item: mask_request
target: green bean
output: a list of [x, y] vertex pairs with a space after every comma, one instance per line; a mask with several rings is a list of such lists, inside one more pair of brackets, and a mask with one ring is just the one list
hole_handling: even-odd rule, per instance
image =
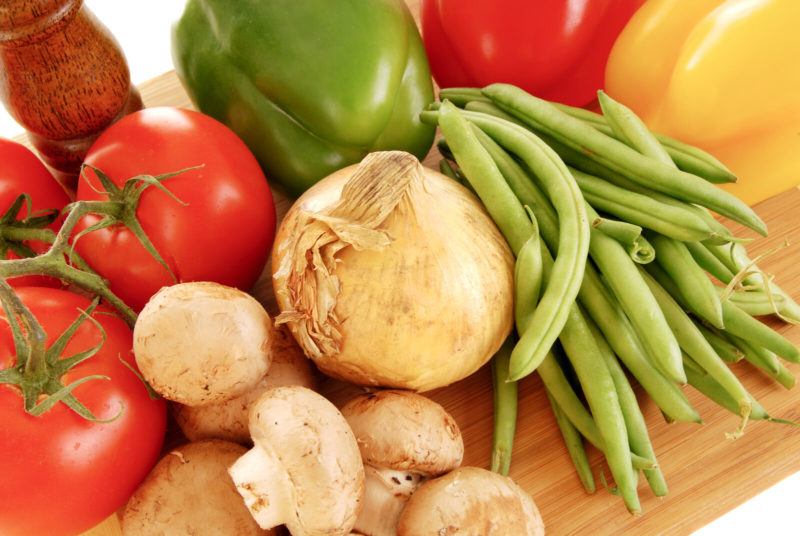
[[734, 291], [727, 293], [726, 289], [719, 289], [721, 299], [726, 299], [751, 316], [764, 316], [779, 313], [785, 301], [784, 297], [780, 295], [770, 295], [763, 291]]
[[711, 345], [678, 303], [646, 272], [642, 270], [646, 282], [664, 312], [665, 316], [681, 347], [686, 353], [739, 403], [739, 415], [743, 418], [739, 432], [743, 430], [751, 411], [749, 394], [736, 377], [716, 353]]
[[542, 246], [535, 217], [531, 212], [531, 221], [535, 231], [521, 249], [516, 259], [514, 280], [515, 288], [515, 322], [518, 333], [523, 333], [531, 323], [539, 300], [542, 280]]
[[586, 172], [597, 176], [617, 187], [629, 192], [634, 192], [649, 199], [651, 203], [655, 202], [682, 210], [684, 214], [688, 212], [691, 213], [690, 221], [697, 227], [698, 221], [702, 222], [702, 227], [708, 234], [702, 241], [719, 244], [732, 241], [738, 241], [725, 226], [717, 220], [704, 208], [675, 198], [637, 183], [582, 156], [571, 154], [564, 150], [565, 162], [575, 161], [575, 166]]
[[[679, 169], [657, 139], [647, 128], [643, 121], [630, 109], [610, 98], [602, 90], [598, 92], [599, 99], [609, 125], [617, 138], [641, 154], [661, 163], [670, 168]], [[694, 211], [708, 226], [711, 230], [723, 237], [729, 234], [728, 230], [720, 223], [704, 208], [689, 205], [690, 210]], [[663, 203], [676, 204], [675, 200], [669, 196], [659, 195], [652, 192], [642, 191], [651, 197], [660, 199]]]
[[621, 244], [632, 245], [641, 235], [642, 231], [641, 227], [633, 224], [617, 220], [613, 220], [596, 215], [593, 217], [589, 213], [592, 228], [597, 229], [616, 241]]
[[[691, 359], [686, 356], [685, 368], [689, 384], [708, 398], [739, 417], [740, 406], [739, 402], [735, 399], [698, 365], [692, 363]], [[770, 418], [761, 404], [754, 398], [750, 396], [751, 411], [750, 415], [750, 419], [755, 420], [765, 420]]]
[[547, 396], [557, 423], [571, 459], [581, 482], [587, 493], [594, 493], [596, 488], [588, 458], [584, 446], [582, 437], [560, 408], [550, 392], [546, 390]]
[[709, 328], [698, 322], [694, 323], [718, 355], [725, 361], [730, 363], [734, 363], [742, 360], [745, 354], [721, 332], [713, 328]]
[[[641, 185], [594, 161], [584, 154], [564, 145], [547, 134], [528, 125], [536, 135], [546, 142], [566, 162], [572, 165], [594, 178], [593, 182], [584, 181], [581, 185], [582, 192], [590, 203], [625, 220], [657, 231], [668, 236], [684, 241], [706, 240], [725, 241], [733, 239], [728, 229], [711, 217], [705, 209], [679, 200]], [[506, 113], [493, 104], [480, 101], [474, 101], [467, 104], [466, 110], [484, 113], [520, 124], [519, 120]]]
[[649, 237], [656, 250], [656, 262], [670, 277], [674, 281], [691, 310], [718, 328], [723, 328], [723, 308], [719, 296], [713, 283], [693, 259], [689, 251], [683, 243], [660, 235], [655, 234]]
[[[449, 145], [460, 167], [477, 193], [489, 213], [505, 237], [515, 255], [524, 254], [516, 267], [521, 270], [533, 270], [526, 273], [518, 273], [515, 279], [517, 300], [534, 306], [538, 298], [541, 273], [541, 262], [535, 263], [539, 247], [538, 228], [531, 222], [491, 158], [476, 139], [470, 126], [451, 105], [444, 103], [440, 117], [441, 128], [450, 141]], [[494, 379], [494, 390], [496, 398], [494, 452], [497, 457], [498, 469], [507, 474], [513, 443], [514, 430], [510, 418], [515, 423], [517, 408], [517, 385], [513, 382], [507, 382], [509, 368], [506, 361], [510, 359], [511, 349], [507, 355], [503, 351], [495, 358], [496, 366], [493, 370], [495, 375], [501, 371], [506, 373], [506, 377]], [[534, 281], [526, 280], [530, 276]]]
[[[696, 147], [684, 143], [664, 135], [652, 133], [668, 153], [675, 164], [682, 170], [699, 176], [713, 183], [729, 183], [736, 182], [736, 177], [724, 164], [708, 153]], [[553, 103], [557, 108], [571, 116], [582, 120], [607, 135], [614, 136], [612, 129], [608, 125], [606, 118], [599, 114], [582, 108], [578, 108], [558, 103]]]
[[[636, 488], [636, 476], [633, 470], [634, 458], [631, 452], [623, 415], [610, 372], [599, 354], [599, 350], [592, 334], [577, 304], [572, 303], [568, 311], [568, 317], [558, 338], [577, 376], [599, 432], [604, 454], [627, 507], [632, 512], [641, 511]], [[546, 283], [557, 274], [554, 263], [547, 249], [543, 247], [543, 279]], [[650, 459], [650, 467], [655, 463]]]
[[475, 101], [469, 102], [466, 106], [464, 110], [479, 113], [483, 113], [515, 124], [532, 132], [543, 139], [539, 132], [532, 129], [522, 121], [510, 114], [504, 111], [490, 100], [488, 102], [482, 101]]
[[514, 438], [516, 429], [518, 402], [518, 382], [507, 382], [510, 355], [515, 343], [513, 337], [509, 337], [492, 359], [492, 365], [494, 421], [493, 442], [491, 460], [491, 470], [507, 476], [510, 468]]
[[[653, 359], [668, 378], [678, 383], [687, 383], [683, 370], [680, 346], [675, 338], [659, 305], [637, 267], [617, 242], [597, 230], [592, 230], [590, 249], [591, 254], [607, 283], [617, 298], [638, 336]], [[590, 207], [589, 217], [593, 218], [597, 216]]]
[[713, 254], [735, 274], [743, 270], [748, 270], [748, 275], [743, 279], [744, 283], [754, 287], [758, 287], [775, 295], [783, 297], [785, 301], [780, 308], [780, 315], [783, 320], [796, 324], [800, 323], [800, 306], [782, 289], [776, 284], [768, 279], [756, 264], [748, 256], [745, 248], [740, 244], [731, 243], [724, 245], [712, 245], [708, 246], [709, 251]]
[[448, 160], [443, 158], [439, 162], [439, 172], [457, 182], [462, 183], [462, 178], [458, 176], [456, 172]]
[[[602, 436], [592, 416], [582, 403], [570, 384], [552, 352], [548, 352], [541, 365], [536, 370], [547, 390], [553, 397], [569, 420], [587, 441], [600, 451], [605, 452]], [[654, 462], [636, 454], [630, 453], [633, 468], [642, 470], [654, 467]]]
[[642, 414], [635, 394], [624, 371], [620, 365], [599, 328], [592, 320], [586, 321], [596, 341], [601, 354], [611, 374], [620, 402], [632, 452], [654, 461], [656, 467], [644, 470], [645, 476], [656, 497], [665, 496], [668, 492], [667, 484], [661, 471], [658, 467], [656, 455], [650, 440], [646, 422]]
[[744, 354], [746, 360], [749, 356], [754, 359], [748, 359], [749, 362], [757, 361], [763, 364], [766, 369], [772, 374], [776, 375], [780, 372], [781, 364], [779, 359], [776, 354], [766, 349], [753, 344], [739, 337], [729, 336], [734, 343]]
[[493, 84], [483, 89], [483, 94], [490, 98], [503, 109], [527, 123], [533, 123], [561, 142], [587, 154], [594, 159], [632, 180], [691, 203], [698, 203], [753, 229], [766, 236], [766, 226], [750, 207], [730, 193], [723, 191], [696, 176], [681, 171], [642, 155], [622, 143], [599, 132], [590, 126], [562, 112], [547, 102], [532, 96], [517, 88], [506, 84]]
[[677, 385], [667, 379], [665, 375], [652, 364], [618, 302], [605, 287], [598, 273], [594, 269], [587, 269], [580, 295], [581, 302], [588, 310], [592, 318], [599, 326], [613, 350], [665, 415], [672, 421], [701, 423], [701, 419]]
[[796, 381], [794, 375], [784, 367], [775, 354], [764, 348], [759, 347], [742, 339], [736, 341], [739, 348], [743, 351], [745, 360], [761, 370], [780, 384], [787, 389], [794, 387]]
[[763, 347], [776, 353], [787, 360], [796, 363], [800, 363], [800, 352], [793, 343], [769, 327], [746, 313], [733, 304], [727, 301], [722, 303], [726, 332], [746, 340], [758, 347]]
[[734, 275], [724, 264], [711, 253], [706, 245], [701, 242], [686, 242], [685, 244], [696, 263], [704, 270], [721, 282], [727, 284], [733, 279]]
[[[656, 191], [630, 180], [601, 164], [590, 159], [587, 155], [567, 146], [553, 138], [543, 131], [526, 125], [550, 146], [566, 162], [590, 175], [601, 177], [605, 182], [595, 178], [594, 189], [589, 193], [582, 184], [581, 189], [588, 201], [602, 210], [616, 215], [626, 220], [657, 231], [664, 235], [684, 241], [701, 240], [719, 242], [734, 240], [729, 230], [710, 215], [707, 210]], [[491, 115], [521, 124], [521, 122], [500, 109], [494, 104], [481, 101], [472, 101], [467, 104], [466, 109]], [[665, 204], [673, 209], [665, 208]]]
[[[600, 90], [598, 96], [609, 125], [619, 139], [642, 154], [650, 157], [670, 167], [677, 169], [675, 164], [656, 138], [647, 128], [642, 120], [637, 117], [632, 110], [617, 102]], [[728, 232], [727, 228], [717, 221], [703, 207], [690, 207], [707, 224], [710, 229], [721, 236], [725, 236]], [[712, 322], [720, 316], [716, 315]], [[699, 272], [695, 271], [695, 276]]]
[[634, 327], [650, 352], [659, 361], [670, 378], [685, 384], [685, 377], [682, 372], [682, 364], [679, 347], [668, 328], [652, 296], [647, 300], [648, 293], [646, 287], [639, 277], [634, 265], [619, 244], [597, 231], [593, 231], [590, 247], [594, 259], [598, 262], [621, 302]]
[[604, 91], [600, 90], [597, 93], [599, 103], [604, 115], [616, 138], [637, 151], [643, 155], [672, 167], [676, 167], [670, 156], [654, 136], [649, 131], [643, 121], [629, 108], [611, 98]]
[[552, 352], [548, 352], [542, 363], [536, 371], [540, 376], [548, 392], [552, 394], [558, 405], [581, 434], [594, 446], [603, 451], [603, 443], [597, 426], [593, 418], [573, 389]]
[[[536, 174], [542, 182], [558, 213], [560, 236], [553, 278], [547, 286], [529, 328], [522, 334], [511, 358], [511, 380], [518, 380], [534, 370], [558, 336], [579, 290], [588, 254], [589, 240], [589, 228], [584, 201], [577, 186], [565, 165], [551, 149], [534, 135], [523, 128], [487, 115], [470, 112], [459, 112], [454, 106], [444, 103], [439, 113], [441, 124], [445, 115], [458, 116], [462, 114], [508, 150], [518, 155]], [[458, 159], [459, 153], [442, 124], [444, 134]], [[458, 162], [467, 176], [471, 178], [471, 172]], [[496, 166], [492, 161], [492, 171], [497, 170]]]
[[[700, 422], [700, 417], [677, 386], [670, 381], [649, 362], [628, 320], [616, 300], [605, 288], [593, 266], [587, 265], [579, 295], [579, 299], [602, 329], [613, 349], [662, 411], [674, 420], [685, 422]], [[559, 233], [556, 214], [549, 201], [515, 160], [485, 134], [479, 133], [478, 139], [496, 162], [501, 172], [521, 202], [534, 212], [544, 241], [552, 248], [559, 243]]]
[[592, 227], [597, 229], [620, 243], [633, 261], [639, 264], [646, 264], [655, 260], [655, 251], [651, 244], [641, 235], [642, 227], [625, 222], [598, 217], [591, 222]]
[[[510, 467], [518, 406], [518, 387], [517, 382], [508, 381], [510, 357], [515, 343], [510, 336], [492, 360], [494, 404], [494, 424], [493, 447], [490, 470], [507, 475]], [[515, 317], [518, 331], [522, 331], [529, 321], [538, 302], [542, 276], [542, 267], [541, 244], [535, 218], [529, 211], [533, 229], [530, 237], [522, 247], [517, 257], [515, 268]]]
[[[800, 362], [800, 352], [793, 343], [766, 325], [746, 313], [727, 300], [722, 302], [723, 318], [726, 333], [743, 339], [757, 347], [761, 347], [771, 350], [787, 360], [794, 362]], [[685, 308], [689, 309], [685, 297], [671, 278], [661, 268], [657, 263], [646, 264], [646, 270]]]
[[577, 305], [573, 304], [569, 310], [569, 317], [559, 338], [567, 356], [573, 366], [602, 438], [607, 461], [628, 510], [635, 513], [641, 510], [636, 489], [636, 476], [633, 471], [627, 431], [620, 404], [610, 372], [600, 356], [597, 345], [591, 332]]
[[[736, 182], [736, 177], [725, 165], [708, 153], [696, 147], [689, 145], [667, 136], [656, 133], [654, 135], [680, 169], [698, 176], [712, 183], [729, 183]], [[603, 116], [591, 111], [554, 102], [553, 105], [569, 115], [585, 122], [606, 135], [614, 137], [614, 133]], [[476, 88], [451, 88], [440, 91], [440, 98], [450, 100], [460, 107], [469, 107], [471, 102], [491, 102]]]
[[439, 97], [442, 101], [447, 100], [453, 102], [456, 106], [463, 107], [471, 101], [478, 101], [491, 102], [489, 98], [483, 95], [479, 88], [446, 88], [440, 90]]
[[698, 241], [710, 238], [712, 233], [705, 222], [690, 210], [666, 204], [645, 195], [617, 186], [599, 178], [571, 167], [570, 169], [586, 199], [594, 207], [634, 224], [651, 229], [672, 238], [684, 241]]
[[439, 123], [458, 164], [464, 175], [473, 187], [484, 206], [506, 239], [515, 255], [519, 253], [521, 248], [533, 233], [533, 227], [524, 209], [508, 186], [494, 162], [475, 137], [468, 123], [462, 116], [460, 111], [452, 104], [444, 103], [439, 113]]

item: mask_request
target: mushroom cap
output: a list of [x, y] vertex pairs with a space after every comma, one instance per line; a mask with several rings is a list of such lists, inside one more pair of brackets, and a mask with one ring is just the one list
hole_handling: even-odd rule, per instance
[[359, 512], [364, 492], [364, 470], [357, 443], [349, 426], [337, 408], [325, 398], [311, 390], [301, 386], [284, 386], [267, 390], [251, 408], [249, 426], [254, 443], [279, 461], [291, 481], [296, 504], [292, 510], [297, 519], [295, 523], [285, 522], [289, 526], [296, 525], [303, 534], [347, 535], [354, 525]]
[[238, 444], [215, 440], [187, 444], [172, 451], [162, 458], [129, 500], [122, 515], [122, 532], [124, 536], [186, 534], [271, 535], [275, 532], [262, 530], [249, 513], [227, 472], [228, 467], [247, 450]]
[[541, 536], [545, 534], [542, 518], [532, 498], [508, 477], [475, 467], [462, 467], [443, 476], [426, 482], [411, 496], [401, 516], [398, 527], [398, 536], [438, 536], [454, 534], [469, 536], [506, 536], [512, 534], [518, 536]]
[[243, 444], [252, 444], [248, 428], [249, 412], [251, 405], [267, 390], [274, 387], [289, 385], [300, 385], [314, 390], [317, 384], [312, 362], [303, 353], [286, 326], [281, 326], [274, 329], [271, 339], [272, 355], [272, 362], [268, 371], [255, 388], [236, 398], [217, 404], [208, 404], [201, 406], [188, 406], [175, 403], [173, 410], [177, 423], [186, 437], [192, 441], [209, 438], [223, 439]]
[[145, 378], [156, 391], [167, 399], [191, 406], [222, 402], [235, 398], [254, 388], [268, 370], [271, 362], [270, 349], [272, 322], [265, 310], [254, 298], [239, 290], [211, 282], [190, 282], [163, 288], [151, 298], [140, 314], [134, 328], [134, 351], [138, 367]]
[[448, 472], [461, 464], [464, 452], [464, 445], [460, 430], [454, 419], [442, 406], [426, 397], [409, 391], [393, 390], [382, 390], [361, 395], [348, 402], [341, 410], [356, 437], [364, 463], [377, 467], [403, 471], [413, 471], [429, 476], [436, 476]]

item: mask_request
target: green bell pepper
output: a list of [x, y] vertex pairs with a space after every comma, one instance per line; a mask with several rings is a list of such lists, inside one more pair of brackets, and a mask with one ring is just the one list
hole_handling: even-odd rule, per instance
[[290, 194], [297, 195], [331, 172], [359, 161], [369, 152], [380, 150], [405, 150], [422, 159], [431, 147], [435, 129], [420, 122], [418, 115], [433, 98], [433, 88], [425, 51], [414, 20], [403, 0], [264, 0], [189, 0], [182, 16], [173, 29], [173, 58], [177, 73], [198, 109], [230, 126], [252, 150], [268, 176], [283, 185]]

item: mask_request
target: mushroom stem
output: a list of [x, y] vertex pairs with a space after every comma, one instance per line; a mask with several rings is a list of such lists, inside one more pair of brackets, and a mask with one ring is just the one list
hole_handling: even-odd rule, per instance
[[399, 518], [409, 498], [424, 480], [424, 476], [419, 473], [408, 471], [401, 471], [365, 465], [365, 491], [364, 504], [355, 525], [354, 530], [368, 536], [396, 536]]
[[269, 529], [285, 523], [289, 523], [295, 518], [289, 510], [293, 503], [289, 481], [289, 477], [285, 470], [275, 456], [256, 446], [241, 457], [227, 470], [251, 514], [260, 527], [264, 529]]

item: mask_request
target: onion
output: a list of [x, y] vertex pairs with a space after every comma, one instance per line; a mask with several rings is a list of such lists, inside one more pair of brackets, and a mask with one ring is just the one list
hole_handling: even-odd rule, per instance
[[360, 164], [342, 169], [317, 183], [293, 204], [279, 230], [273, 255], [273, 285], [281, 312], [276, 322], [286, 323], [304, 351], [327, 375], [361, 385], [392, 387], [424, 391], [444, 386], [470, 375], [488, 361], [512, 329], [513, 307], [513, 257], [507, 244], [476, 198], [460, 184], [420, 165], [414, 156], [403, 152], [381, 152], [369, 154]]

